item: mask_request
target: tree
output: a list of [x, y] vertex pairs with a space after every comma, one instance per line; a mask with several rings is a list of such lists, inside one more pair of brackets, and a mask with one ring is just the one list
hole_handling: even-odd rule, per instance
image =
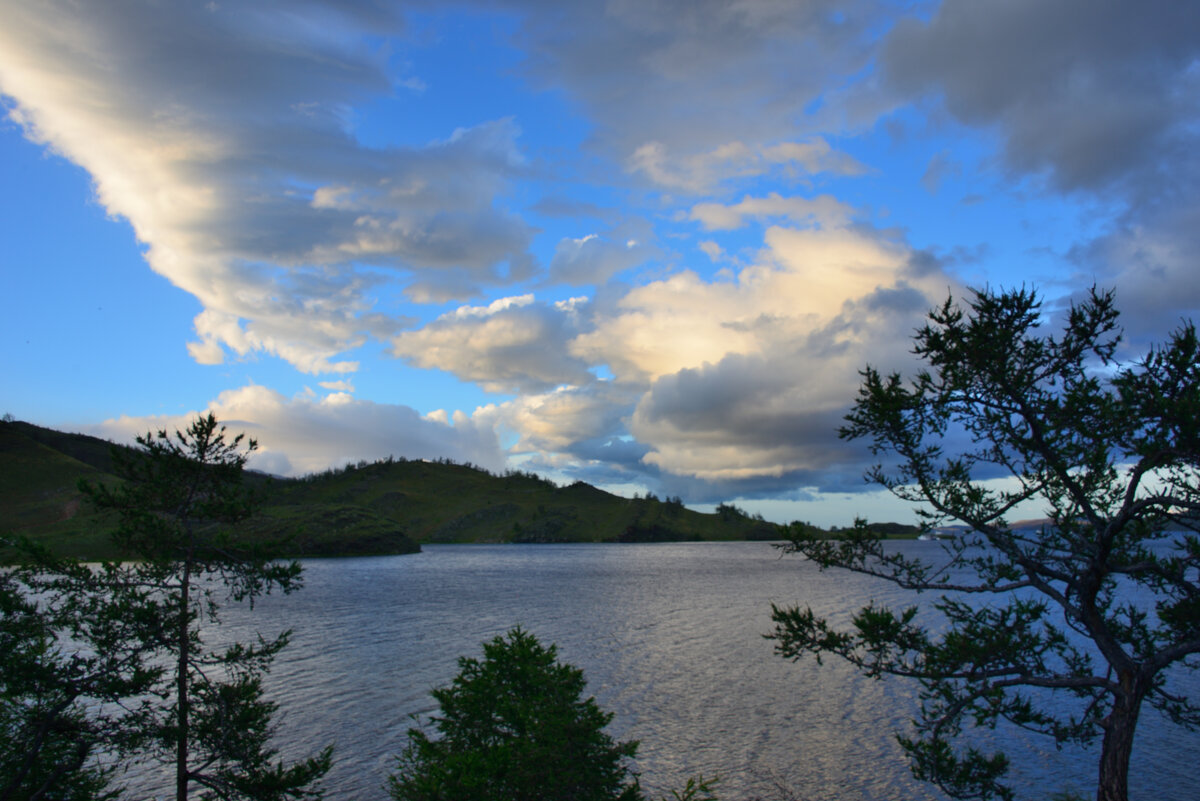
[[535, 637], [518, 628], [483, 645], [484, 659], [459, 658], [460, 672], [449, 686], [432, 691], [442, 713], [430, 721], [442, 737], [433, 740], [420, 729], [409, 729], [409, 743], [399, 758], [397, 773], [388, 778], [390, 794], [399, 801], [573, 801], [640, 801], [642, 794], [624, 761], [636, 754], [636, 741], [616, 743], [603, 730], [613, 717], [600, 709], [593, 698], [582, 699], [585, 681], [581, 670], [557, 661], [556, 646], [543, 647]]
[[[1196, 328], [1187, 322], [1136, 364], [1117, 363], [1118, 317], [1111, 292], [1096, 292], [1070, 309], [1061, 337], [1040, 335], [1041, 303], [1032, 290], [1006, 292], [975, 292], [966, 311], [948, 299], [916, 334], [914, 353], [928, 365], [909, 382], [869, 367], [841, 437], [869, 439], [874, 454], [889, 456], [867, 474], [900, 498], [921, 503], [925, 526], [952, 519], [968, 525], [969, 533], [945, 544], [946, 558], [939, 565], [884, 549], [863, 520], [838, 540], [822, 540], [793, 527], [786, 548], [826, 567], [841, 567], [889, 580], [904, 588], [945, 592], [933, 605], [942, 618], [927, 626], [915, 605], [899, 612], [873, 605], [858, 611], [850, 628], [837, 630], [808, 609], [774, 607], [776, 651], [793, 661], [807, 654], [835, 653], [874, 677], [891, 674], [916, 678], [923, 688], [914, 734], [900, 738], [916, 775], [961, 798], [1013, 797], [1002, 781], [1008, 758], [952, 745], [966, 723], [992, 727], [1003, 721], [1052, 736], [1057, 744], [1100, 742], [1097, 799], [1125, 801], [1131, 748], [1144, 702], [1188, 728], [1200, 725], [1200, 707], [1171, 689], [1168, 667], [1197, 668], [1200, 638], [1200, 369]], [[1018, 505], [1033, 500], [1043, 503], [1048, 522], [1032, 530], [1014, 529], [1008, 521]], [[1005, 474], [1010, 483], [983, 483]]]
[[[12, 541], [13, 552], [34, 561], [0, 571], [0, 799], [81, 801], [113, 797], [107, 786], [112, 767], [99, 765], [94, 758], [99, 747], [116, 748], [126, 716], [120, 701], [148, 690], [153, 669], [145, 666], [139, 653], [116, 648], [116, 634], [127, 626], [119, 606], [98, 588], [87, 568], [69, 564], [50, 570], [51, 557], [26, 541]], [[99, 709], [89, 713], [84, 705]]]
[[108, 787], [119, 758], [131, 753], [130, 745], [140, 734], [151, 694], [165, 671], [143, 644], [147, 633], [157, 626], [140, 601], [147, 589], [134, 584], [112, 581], [111, 565], [94, 566], [59, 557], [24, 537], [0, 538], [7, 566], [0, 574], [0, 801], [47, 799], [108, 799], [120, 794]]
[[300, 565], [294, 561], [276, 561], [270, 548], [241, 541], [231, 527], [251, 515], [254, 499], [242, 482], [244, 464], [257, 443], [238, 436], [229, 441], [211, 413], [171, 436], [164, 431], [137, 438], [139, 449], [129, 453], [114, 450], [115, 467], [125, 482], [115, 487], [82, 483], [81, 488], [98, 508], [116, 510], [120, 519], [114, 538], [136, 561], [103, 565], [103, 585], [129, 600], [131, 615], [143, 623], [124, 641], [123, 648], [151, 655], [168, 667], [157, 675], [150, 695], [163, 700], [140, 708], [138, 731], [126, 745], [174, 767], [176, 801], [185, 801], [194, 784], [202, 788], [205, 798], [238, 799], [320, 798], [322, 793], [312, 785], [330, 768], [331, 748], [289, 767], [278, 761], [269, 745], [274, 704], [263, 699], [262, 679], [291, 632], [250, 645], [238, 643], [217, 651], [206, 646], [200, 628], [217, 623], [222, 600], [249, 601], [275, 589], [288, 593], [300, 587]]

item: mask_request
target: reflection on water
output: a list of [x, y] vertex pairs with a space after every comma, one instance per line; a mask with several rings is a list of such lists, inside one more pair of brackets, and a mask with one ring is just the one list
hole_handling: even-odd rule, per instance
[[[267, 685], [277, 702], [281, 753], [295, 759], [335, 742], [335, 765], [326, 782], [330, 799], [385, 799], [383, 785], [415, 716], [424, 717], [436, 710], [428, 691], [451, 680], [461, 655], [478, 656], [481, 643], [519, 624], [546, 643], [558, 643], [560, 658], [582, 668], [601, 707], [616, 714], [610, 730], [615, 738], [641, 740], [637, 769], [651, 792], [682, 786], [689, 774], [719, 775], [722, 799], [781, 798], [776, 782], [804, 801], [934, 799], [941, 795], [912, 779], [892, 732], [903, 728], [914, 707], [915, 685], [901, 680], [868, 681], [838, 661], [788, 663], [774, 655], [768, 640], [770, 603], [807, 605], [842, 621], [866, 601], [894, 602], [902, 596], [891, 586], [840, 571], [821, 573], [797, 557], [784, 557], [762, 542], [639, 545], [429, 546], [419, 555], [307, 561], [304, 590], [291, 596], [259, 599], [252, 613], [233, 608], [224, 615], [226, 632], [237, 639], [293, 628], [293, 642], [278, 659]], [[1135, 754], [1133, 797], [1181, 801], [1194, 793], [1192, 765], [1200, 754], [1200, 737], [1163, 725], [1148, 711]], [[1094, 758], [1071, 751], [1058, 752], [1048, 740], [1006, 741], [1027, 796], [1037, 799], [1064, 788], [1090, 795]], [[149, 776], [133, 781], [137, 799], [153, 795]], [[903, 548], [937, 548], [931, 543], [904, 543]]]

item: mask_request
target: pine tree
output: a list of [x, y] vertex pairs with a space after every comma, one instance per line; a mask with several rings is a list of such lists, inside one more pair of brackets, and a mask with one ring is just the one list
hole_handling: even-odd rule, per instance
[[[914, 590], [949, 593], [933, 603], [941, 618], [933, 630], [923, 625], [917, 605], [898, 611], [871, 605], [858, 613], [849, 629], [837, 630], [808, 609], [774, 607], [776, 649], [788, 659], [833, 652], [873, 676], [892, 674], [916, 678], [923, 687], [915, 734], [901, 738], [916, 774], [960, 798], [1012, 797], [1003, 780], [1008, 757], [953, 745], [964, 726], [1008, 724], [1048, 734], [1058, 744], [1100, 741], [1097, 799], [1125, 801], [1134, 734], [1145, 703], [1188, 728], [1200, 726], [1200, 706], [1171, 687], [1172, 666], [1196, 667], [1200, 644], [1200, 345], [1190, 322], [1136, 364], [1117, 364], [1118, 316], [1111, 293], [1095, 292], [1070, 311], [1061, 337], [1040, 335], [1041, 305], [1034, 291], [977, 292], [966, 311], [948, 300], [916, 334], [915, 354], [929, 365], [910, 381], [869, 368], [841, 436], [870, 440], [874, 453], [888, 457], [867, 475], [899, 497], [920, 504], [927, 526], [951, 519], [967, 525], [968, 534], [945, 543], [946, 555], [938, 564], [885, 548], [863, 520], [838, 540], [821, 539], [803, 527], [791, 527], [788, 549], [828, 566], [874, 575]], [[1012, 528], [1009, 520], [1016, 506], [1040, 500], [1049, 522], [1032, 530]], [[984, 484], [984, 480], [1009, 475], [1008, 484]]]
[[163, 700], [142, 710], [141, 734], [128, 745], [174, 767], [176, 801], [186, 801], [193, 786], [203, 788], [203, 796], [225, 799], [320, 798], [316, 783], [330, 767], [331, 748], [289, 767], [279, 761], [269, 743], [276, 705], [263, 697], [262, 680], [275, 656], [287, 645], [290, 631], [269, 640], [214, 649], [206, 644], [201, 629], [218, 623], [222, 601], [249, 602], [275, 589], [287, 593], [299, 589], [301, 568], [296, 561], [276, 561], [270, 549], [242, 541], [235, 526], [253, 512], [253, 496], [243, 484], [243, 466], [257, 443], [240, 435], [229, 440], [212, 414], [198, 418], [185, 431], [141, 436], [136, 451], [113, 453], [123, 483], [116, 487], [80, 485], [98, 508], [116, 510], [120, 521], [114, 537], [134, 561], [104, 566], [109, 587], [139, 587], [136, 614], [148, 622], [127, 645], [154, 655], [168, 665], [153, 690]]

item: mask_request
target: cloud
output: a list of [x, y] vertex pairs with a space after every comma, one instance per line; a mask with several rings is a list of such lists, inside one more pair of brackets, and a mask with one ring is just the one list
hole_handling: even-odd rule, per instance
[[580, 304], [570, 302], [554, 305], [536, 304], [531, 294], [516, 298], [501, 299], [485, 307], [463, 307], [442, 316], [420, 329], [400, 333], [392, 339], [392, 354], [415, 366], [445, 370], [465, 381], [477, 383], [489, 392], [543, 392], [562, 384], [585, 384], [593, 379], [585, 363], [567, 352], [567, 343], [581, 326]]
[[698, 244], [699, 249], [714, 263], [720, 261], [724, 255], [724, 250], [717, 242], [710, 240], [705, 240]]
[[685, 370], [659, 379], [640, 401], [629, 425], [636, 438], [652, 447], [644, 460], [671, 474], [690, 476], [709, 482], [788, 477], [801, 472], [815, 476], [845, 461], [845, 449], [838, 441], [836, 431], [844, 411], [843, 398], [831, 405], [828, 399], [806, 397], [805, 385], [787, 369], [801, 360], [798, 354], [785, 359], [730, 354], [714, 365]]
[[[1077, 0], [946, 0], [927, 22], [912, 17], [899, 22], [885, 39], [880, 60], [883, 82], [904, 101], [926, 96], [960, 124], [996, 133], [1006, 173], [1017, 181], [1033, 175], [1046, 188], [1090, 203], [1091, 224], [1061, 256], [1076, 269], [1050, 278], [1043, 291], [1078, 297], [1086, 286], [1116, 287], [1132, 352], [1164, 337], [1171, 322], [1196, 315], [1200, 302], [1194, 266], [1200, 218], [1200, 15], [1193, 4], [1164, 0], [1130, 3]], [[925, 186], [933, 192], [952, 165], [939, 153], [930, 161]]]
[[[297, 476], [365, 459], [371, 461], [393, 456], [415, 459], [449, 458], [459, 462], [469, 462], [494, 471], [502, 471], [507, 463], [491, 424], [457, 412], [452, 416], [424, 416], [406, 406], [359, 401], [339, 392], [320, 398], [304, 395], [291, 399], [262, 386], [252, 385], [224, 392], [199, 413], [212, 412], [231, 434], [243, 433], [257, 440], [260, 448], [251, 459], [249, 467], [281, 475]], [[185, 429], [195, 418], [196, 412], [177, 416], [119, 417], [87, 428], [87, 433], [126, 442], [148, 431]]]
[[995, 127], [1002, 136], [1004, 162], [1016, 173], [1046, 173], [1053, 185], [1062, 190], [1098, 189], [1123, 181], [1157, 180], [1176, 158], [1193, 158], [1200, 80], [1195, 61], [1200, 57], [1200, 18], [1192, 4], [1166, 0], [1129, 3], [1083, 0], [945, 0], [928, 23], [912, 16], [900, 21], [886, 38], [882, 59], [885, 81], [906, 97], [928, 93], [940, 97], [949, 113], [966, 125]]
[[615, 210], [604, 208], [594, 203], [560, 196], [552, 195], [541, 199], [531, 207], [532, 211], [550, 218], [572, 218], [587, 217], [602, 220], [607, 220], [615, 215]]
[[823, 138], [808, 142], [789, 142], [768, 146], [751, 146], [741, 142], [726, 143], [706, 152], [694, 153], [677, 153], [661, 142], [649, 142], [638, 147], [628, 161], [630, 171], [644, 174], [661, 187], [693, 193], [704, 193], [716, 189], [718, 185], [731, 179], [757, 177], [769, 172], [793, 180], [826, 172], [842, 176], [862, 175], [868, 169], [849, 155], [834, 151]]
[[731, 177], [760, 175], [767, 169], [789, 163], [798, 175], [829, 171], [841, 174], [862, 169], [846, 155], [835, 152], [817, 133], [874, 121], [875, 108], [852, 112], [834, 99], [869, 64], [879, 29], [886, 29], [891, 10], [866, 0], [819, 0], [803, 3], [781, 3], [774, 0], [658, 2], [617, 1], [605, 3], [574, 3], [556, 6], [554, 15], [539, 13], [540, 3], [515, 1], [510, 5], [526, 14], [516, 42], [530, 54], [524, 69], [536, 86], [565, 89], [595, 123], [593, 144], [604, 153], [662, 187], [689, 192], [703, 191]]
[[661, 253], [650, 241], [654, 234], [645, 224], [626, 224], [605, 235], [591, 234], [578, 238], [564, 238], [558, 243], [549, 267], [549, 282], [566, 284], [575, 286], [603, 284], [616, 275], [646, 262]]
[[860, 298], [848, 298], [834, 316], [824, 316], [802, 336], [768, 338], [757, 353], [728, 353], [718, 360], [658, 377], [640, 400], [630, 422], [630, 432], [652, 449], [645, 460], [670, 474], [741, 486], [744, 493], [763, 482], [777, 491], [785, 484], [843, 490], [861, 477], [863, 449], [841, 443], [835, 434], [859, 384], [858, 372], [867, 362], [885, 370], [911, 367], [907, 335], [937, 298], [932, 286], [920, 291], [899, 279], [891, 287], [881, 287]]
[[386, 337], [406, 323], [373, 309], [370, 293], [382, 281], [407, 280], [418, 299], [465, 298], [487, 287], [527, 278], [534, 270], [530, 227], [494, 202], [524, 166], [515, 142], [520, 132], [511, 120], [498, 120], [450, 133], [445, 139], [417, 147], [365, 148], [353, 138], [351, 108], [413, 82], [389, 69], [385, 53], [368, 43], [405, 30], [399, 14], [373, 2], [313, 2], [294, 13], [279, 13], [272, 3], [161, 4], [151, 9], [136, 3], [81, 4], [50, 2], [5, 7], [0, 33], [0, 91], [11, 98], [9, 114], [29, 138], [88, 170], [99, 201], [111, 215], [128, 218], [152, 267], [203, 304], [190, 352], [200, 363], [219, 363], [229, 350], [240, 355], [262, 352], [281, 357], [306, 373], [351, 372], [355, 363], [335, 358], [370, 337]]
[[1196, 320], [1200, 309], [1200, 284], [1197, 280], [1196, 254], [1200, 252], [1200, 199], [1190, 197], [1185, 201], [1167, 203], [1164, 208], [1140, 209], [1119, 219], [1104, 235], [1078, 245], [1069, 255], [1078, 268], [1067, 285], [1073, 289], [1072, 297], [1082, 298], [1082, 288], [1095, 284], [1103, 288], [1115, 287], [1117, 308], [1122, 312], [1121, 322], [1127, 333], [1127, 356], [1137, 356], [1148, 344], [1164, 342], [1170, 332], [1186, 319]]
[[950, 155], [949, 150], [942, 150], [932, 156], [921, 179], [921, 185], [928, 193], [936, 195], [940, 189], [943, 182], [948, 178], [962, 176], [962, 165]]
[[[512, 453], [559, 454], [592, 459], [597, 443], [608, 446], [625, 433], [623, 418], [631, 412], [639, 394], [636, 390], [606, 382], [594, 382], [585, 386], [561, 387], [551, 392], [534, 395], [526, 395], [496, 407], [497, 420], [501, 425], [518, 433], [519, 439], [512, 449]], [[612, 452], [603, 455], [612, 458]], [[644, 450], [638, 452], [639, 458]]]
[[816, 198], [784, 197], [774, 192], [765, 197], [755, 198], [747, 195], [737, 204], [727, 205], [711, 202], [696, 204], [689, 213], [689, 218], [699, 222], [709, 231], [733, 230], [741, 227], [747, 217], [757, 220], [781, 218], [793, 223], [816, 225], [823, 227], [843, 227], [854, 213], [851, 207], [829, 195], [822, 195]]
[[838, 441], [835, 430], [857, 390], [860, 370], [867, 362], [886, 370], [911, 366], [910, 333], [957, 282], [943, 269], [950, 261], [911, 248], [892, 234], [860, 226], [798, 228], [777, 225], [766, 229], [758, 256], [730, 277], [710, 280], [688, 270], [618, 292], [612, 286], [591, 302], [541, 303], [529, 295], [458, 309], [419, 329], [397, 336], [395, 354], [418, 366], [440, 368], [492, 391], [520, 392], [517, 398], [483, 408], [472, 418], [517, 435], [511, 453], [558, 472], [591, 481], [667, 484], [696, 497], [713, 497], [716, 486], [745, 496], [797, 486], [860, 488], [863, 449]]
[[[736, 281], [707, 282], [689, 270], [630, 290], [615, 303], [613, 309], [596, 311], [593, 330], [580, 333], [570, 344], [570, 352], [591, 364], [608, 364], [618, 381], [649, 383], [662, 376], [720, 361], [727, 353], [762, 354], [771, 342], [797, 339], [824, 325], [847, 301], [866, 296], [908, 274], [909, 248], [882, 236], [849, 229], [813, 230], [773, 227], [765, 231], [765, 246], [756, 263], [741, 270]], [[947, 283], [942, 276], [912, 277], [944, 294]]]
[[[740, 270], [735, 280], [709, 282], [688, 271], [631, 290], [609, 307], [594, 309], [593, 330], [580, 333], [570, 344], [570, 352], [592, 364], [606, 364], [615, 375], [614, 385], [637, 391], [636, 405], [626, 421], [627, 432], [648, 449], [642, 463], [668, 476], [752, 492], [770, 486], [854, 486], [861, 474], [862, 449], [838, 442], [834, 431], [858, 388], [859, 371], [867, 362], [886, 370], [911, 366], [910, 337], [927, 310], [944, 299], [948, 289], [961, 289], [953, 278], [900, 242], [866, 228], [805, 229], [774, 227], [765, 232], [765, 245], [754, 264]], [[700, 483], [689, 491], [705, 494]]]

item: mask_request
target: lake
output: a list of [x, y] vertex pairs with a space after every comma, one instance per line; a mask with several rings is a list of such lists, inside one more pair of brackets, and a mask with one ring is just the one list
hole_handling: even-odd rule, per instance
[[[809, 563], [759, 542], [632, 545], [431, 545], [418, 555], [306, 561], [304, 589], [290, 596], [259, 599], [253, 611], [235, 607], [226, 611], [221, 634], [248, 640], [256, 630], [269, 637], [290, 626], [295, 634], [268, 678], [271, 697], [280, 704], [278, 737], [282, 753], [294, 759], [335, 743], [335, 765], [325, 781], [329, 799], [387, 799], [383, 785], [414, 721], [437, 710], [428, 692], [455, 677], [459, 655], [480, 656], [482, 643], [519, 624], [546, 644], [557, 643], [560, 659], [581, 668], [601, 708], [616, 714], [609, 731], [617, 739], [637, 739], [643, 787], [659, 795], [682, 786], [690, 774], [719, 775], [722, 801], [802, 799], [808, 801], [940, 799], [941, 793], [912, 779], [893, 733], [904, 728], [915, 707], [916, 683], [900, 679], [868, 680], [835, 658], [793, 664], [778, 657], [762, 635], [771, 630], [770, 605], [809, 605], [838, 622], [871, 599], [894, 604], [907, 596], [885, 583], [840, 571], [819, 572]], [[1135, 747], [1131, 795], [1136, 798], [1176, 801], [1195, 798], [1200, 736], [1166, 724], [1147, 707]], [[1060, 789], [1093, 796], [1095, 758], [1072, 749], [1057, 752], [1048, 738], [997, 733], [1011, 758], [1022, 797], [1041, 799]], [[150, 775], [133, 779], [134, 798], [154, 797]], [[937, 543], [903, 542], [892, 546], [938, 555]], [[1186, 688], [1200, 695], [1200, 681], [1188, 673]]]

